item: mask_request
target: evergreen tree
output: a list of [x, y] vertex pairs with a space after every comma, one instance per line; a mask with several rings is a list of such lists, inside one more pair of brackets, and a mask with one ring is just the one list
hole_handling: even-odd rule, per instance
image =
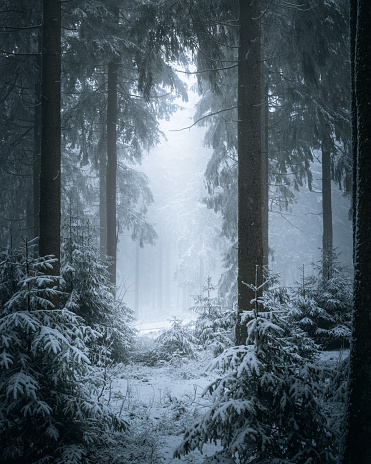
[[[276, 297], [268, 292], [262, 298], [253, 302], [256, 306], [255, 310], [245, 312], [243, 318], [247, 325], [247, 345], [232, 347], [215, 360], [214, 365], [223, 372], [207, 389], [211, 394], [212, 405], [202, 418], [187, 431], [181, 444], [176, 450], [175, 455], [185, 454], [194, 449], [202, 450], [203, 445], [209, 441], [220, 440], [223, 449], [220, 454], [237, 462], [250, 463], [336, 463], [337, 442], [339, 438], [322, 409], [323, 394], [322, 376], [320, 371], [316, 366], [316, 350], [312, 341], [298, 328], [289, 327], [286, 307]], [[252, 290], [258, 296], [258, 288], [253, 286]]]
[[[41, 256], [52, 255], [56, 258], [53, 271], [56, 276], [60, 276], [60, 244], [61, 222], [61, 3], [57, 0], [43, 0], [42, 41], [42, 75], [41, 92], [42, 96], [41, 105], [41, 143], [40, 198], [40, 228], [39, 251]], [[58, 307], [58, 296], [55, 294], [55, 303]]]
[[58, 276], [46, 274], [54, 266], [55, 258], [33, 258], [27, 242], [23, 249], [15, 252], [2, 254], [0, 267], [1, 287], [16, 288], [15, 292], [10, 291], [2, 300], [0, 310], [1, 356], [0, 371], [0, 460], [6, 464], [31, 463], [84, 463], [93, 462], [95, 446], [104, 446], [110, 432], [124, 430], [128, 425], [108, 409], [103, 399], [99, 400], [99, 389], [103, 381], [91, 367], [86, 343], [96, 338], [94, 332], [83, 323], [82, 319], [66, 309], [54, 309], [51, 302], [58, 291]]
[[353, 302], [352, 280], [349, 269], [343, 267], [338, 261], [335, 252], [332, 261], [332, 277], [327, 279], [323, 279], [323, 271], [322, 264], [315, 267], [317, 274], [305, 278], [297, 293], [291, 296], [291, 307], [290, 314], [294, 321], [318, 344], [324, 349], [344, 348], [349, 346], [350, 339], [351, 317]]
[[[40, 59], [41, 7], [41, 2], [36, 2], [31, 11], [27, 1], [20, 1], [15, 6], [13, 2], [4, 1], [2, 5], [2, 12], [0, 22], [0, 31], [2, 39], [2, 49], [0, 55], [1, 66], [0, 89], [0, 109], [1, 117], [0, 124], [2, 135], [0, 142], [0, 181], [2, 188], [1, 194], [0, 223], [0, 243], [5, 247], [15, 243], [19, 235], [31, 237], [38, 236], [38, 228], [36, 224], [39, 204], [33, 201], [33, 186], [37, 191], [38, 181], [33, 180], [34, 151], [39, 156], [39, 146], [36, 134], [40, 128], [39, 112], [40, 108]], [[36, 128], [35, 119], [39, 122]]]
[[354, 219], [353, 227], [355, 272], [354, 279], [354, 305], [352, 323], [349, 384], [346, 424], [346, 431], [342, 461], [344, 464], [353, 463], [365, 464], [371, 460], [371, 443], [370, 439], [371, 417], [369, 394], [371, 374], [370, 317], [371, 300], [369, 288], [370, 278], [369, 265], [371, 258], [371, 247], [369, 237], [369, 232], [371, 228], [370, 202], [371, 174], [370, 145], [371, 115], [370, 111], [371, 59], [369, 44], [371, 39], [371, 32], [368, 26], [371, 16], [371, 4], [363, 0], [350, 2], [351, 45], [355, 47], [351, 52], [352, 63], [353, 91], [352, 95], [355, 100], [352, 105], [353, 133], [353, 164], [355, 171], [353, 197]]
[[240, 319], [242, 312], [251, 309], [251, 301], [254, 296], [248, 284], [255, 284], [259, 288], [262, 282], [263, 256], [262, 212], [262, 152], [261, 137], [262, 133], [261, 122], [261, 45], [260, 0], [249, 3], [243, 0], [239, 1], [239, 42], [238, 65], [238, 179], [238, 314], [236, 325], [236, 345], [245, 345], [247, 337], [246, 326]]
[[197, 358], [198, 341], [192, 334], [188, 327], [183, 325], [182, 321], [178, 319], [174, 316], [171, 320], [171, 328], [162, 333], [156, 340], [157, 347], [156, 348], [156, 356], [158, 359], [172, 362], [176, 364], [180, 362], [185, 357], [193, 359]]
[[66, 221], [63, 233], [62, 276], [62, 294], [61, 299], [63, 306], [83, 319], [85, 324], [90, 327], [96, 332], [96, 338], [91, 348], [93, 361], [100, 366], [114, 362], [127, 361], [129, 353], [133, 349], [135, 333], [130, 326], [132, 319], [132, 312], [119, 298], [115, 298], [115, 288], [110, 282], [107, 262], [103, 260], [96, 241], [93, 237], [93, 232], [89, 220], [71, 215]]
[[232, 346], [233, 337], [232, 332], [235, 322], [232, 311], [226, 308], [221, 297], [211, 297], [211, 292], [215, 291], [215, 287], [211, 284], [211, 277], [208, 277], [202, 294], [194, 297], [194, 305], [190, 309], [197, 313], [197, 318], [195, 323], [194, 336], [198, 339], [201, 346], [205, 349], [211, 349], [215, 357], [223, 352], [226, 348]]

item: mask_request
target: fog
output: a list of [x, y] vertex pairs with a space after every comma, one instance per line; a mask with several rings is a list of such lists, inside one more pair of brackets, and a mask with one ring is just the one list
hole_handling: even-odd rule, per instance
[[[121, 287], [125, 301], [134, 311], [138, 329], [167, 327], [170, 319], [175, 316], [186, 322], [194, 317], [191, 308], [194, 296], [202, 293], [208, 275], [216, 287], [224, 270], [222, 259], [227, 247], [226, 240], [220, 236], [221, 222], [219, 215], [205, 206], [201, 200], [207, 196], [204, 173], [212, 152], [203, 142], [206, 127], [192, 126], [198, 95], [189, 91], [189, 102], [178, 101], [180, 109], [166, 121], [161, 121], [160, 127], [164, 135], [162, 142], [148, 153], [139, 169], [148, 177], [154, 201], [148, 212], [148, 221], [154, 226], [159, 238], [155, 244], [142, 246], [132, 240], [129, 233], [120, 235], [118, 246], [118, 283]], [[280, 210], [270, 203], [269, 222], [269, 269], [280, 276], [280, 284], [287, 287], [298, 286], [304, 277], [315, 273], [314, 265], [321, 261], [322, 233], [321, 174], [320, 153], [311, 166], [313, 174], [313, 184], [311, 192], [306, 185], [295, 193], [296, 201], [286, 210]], [[332, 180], [333, 224], [334, 246], [341, 265], [352, 266], [352, 232], [349, 217], [350, 200]]]

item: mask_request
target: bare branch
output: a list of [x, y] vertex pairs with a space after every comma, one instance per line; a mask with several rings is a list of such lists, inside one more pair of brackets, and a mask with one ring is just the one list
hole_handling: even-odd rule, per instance
[[203, 116], [197, 120], [191, 125], [187, 127], [179, 129], [175, 129], [169, 131], [173, 132], [177, 132], [189, 129], [208, 117], [212, 116], [228, 111], [232, 110], [237, 108], [237, 105], [230, 108], [223, 109], [212, 113], [209, 113]]

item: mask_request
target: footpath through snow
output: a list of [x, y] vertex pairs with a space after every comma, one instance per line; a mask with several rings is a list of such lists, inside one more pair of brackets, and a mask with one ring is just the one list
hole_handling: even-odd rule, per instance
[[[211, 358], [206, 357], [197, 361], [183, 360], [178, 359], [176, 364], [169, 363], [153, 366], [149, 366], [137, 363], [126, 366], [122, 366], [113, 373], [110, 387], [107, 393], [110, 404], [127, 419], [134, 433], [141, 437], [151, 437], [153, 441], [153, 453], [160, 457], [160, 462], [164, 464], [179, 464], [183, 462], [197, 464], [208, 462], [222, 462], [214, 460], [205, 460], [209, 456], [213, 456], [219, 448], [213, 444], [208, 444], [204, 446], [202, 455], [198, 450], [180, 458], [173, 458], [174, 449], [180, 444], [185, 431], [210, 404], [208, 395], [201, 396], [216, 374], [207, 370]], [[137, 445], [141, 447], [140, 438]]]

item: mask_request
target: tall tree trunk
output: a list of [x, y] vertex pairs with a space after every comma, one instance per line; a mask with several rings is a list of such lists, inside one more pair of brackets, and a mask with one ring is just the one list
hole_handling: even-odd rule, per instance
[[60, 275], [60, 236], [61, 214], [61, 116], [60, 112], [61, 78], [61, 0], [43, 0], [42, 45], [42, 68], [41, 133], [40, 200], [40, 229], [39, 252], [41, 256], [54, 255], [58, 260], [53, 269], [53, 275]]
[[268, 183], [268, 87], [265, 82], [264, 75], [263, 73], [262, 98], [262, 128], [261, 126], [262, 138], [261, 142], [262, 150], [261, 154], [262, 164], [262, 230], [263, 262], [263, 266], [268, 267], [269, 243], [269, 227], [268, 214], [269, 210], [268, 205], [269, 198]]
[[199, 283], [200, 287], [199, 294], [202, 295], [203, 295], [203, 290], [205, 286], [205, 278], [204, 273], [205, 275], [204, 266], [204, 257], [201, 255], [199, 259], [200, 263], [199, 262], [200, 270], [200, 276]]
[[135, 267], [135, 314], [137, 318], [139, 318], [140, 312], [140, 244], [139, 239], [136, 244], [136, 248]]
[[158, 253], [158, 304], [160, 311], [163, 311], [163, 247], [162, 242], [163, 241], [159, 240]]
[[322, 145], [322, 212], [323, 216], [322, 220], [323, 224], [322, 247], [322, 274], [324, 283], [332, 277], [332, 269], [333, 265], [332, 261], [333, 245], [332, 209], [331, 186], [331, 141], [329, 133], [327, 133], [323, 136]]
[[100, 197], [99, 202], [100, 233], [100, 249], [101, 255], [105, 257], [107, 254], [107, 200], [106, 189], [107, 167], [107, 150], [106, 131], [102, 131], [99, 150], [99, 193]]
[[371, 462], [371, 403], [370, 399], [371, 383], [371, 294], [370, 290], [371, 282], [370, 274], [371, 252], [370, 232], [371, 228], [371, 199], [370, 195], [371, 187], [371, 109], [370, 105], [371, 95], [371, 56], [370, 52], [371, 34], [371, 3], [367, 0], [351, 0], [350, 18], [351, 26], [352, 43], [355, 47], [355, 51], [353, 63], [354, 69], [354, 84], [355, 110], [352, 114], [355, 141], [353, 145], [358, 151], [353, 152], [354, 168], [356, 168], [353, 204], [355, 215], [355, 221], [353, 225], [354, 239], [354, 297], [353, 322], [350, 361], [350, 368], [346, 428], [342, 464], [367, 464]]
[[246, 324], [241, 322], [240, 318], [242, 311], [252, 309], [251, 301], [254, 297], [254, 291], [244, 284], [255, 284], [256, 268], [258, 272], [258, 286], [262, 283], [263, 248], [262, 237], [262, 172], [261, 149], [261, 45], [260, 0], [251, 1], [239, 0], [240, 15], [238, 73], [238, 316], [236, 326], [236, 345], [245, 344], [247, 336]]
[[170, 309], [171, 305], [171, 254], [171, 250], [168, 244], [165, 249], [165, 280], [165, 303], [166, 309]]
[[[117, 97], [118, 75], [118, 66], [117, 57], [113, 57], [108, 66], [108, 84], [107, 117], [107, 160], [106, 183], [107, 220], [107, 255], [111, 261], [109, 267], [110, 279], [112, 284], [116, 285], [116, 262], [117, 258], [116, 203], [116, 187], [117, 165], [117, 124], [118, 104]], [[118, 18], [118, 11], [115, 12]]]
[[38, 51], [41, 55], [37, 55], [36, 62], [38, 78], [35, 84], [35, 89], [34, 93], [35, 97], [34, 120], [33, 158], [33, 237], [39, 237], [40, 233], [40, 219], [39, 215], [40, 199], [40, 192], [41, 146], [41, 102], [42, 98], [41, 79], [41, 72], [42, 64], [41, 60], [42, 46], [42, 35], [40, 30], [38, 33]]

